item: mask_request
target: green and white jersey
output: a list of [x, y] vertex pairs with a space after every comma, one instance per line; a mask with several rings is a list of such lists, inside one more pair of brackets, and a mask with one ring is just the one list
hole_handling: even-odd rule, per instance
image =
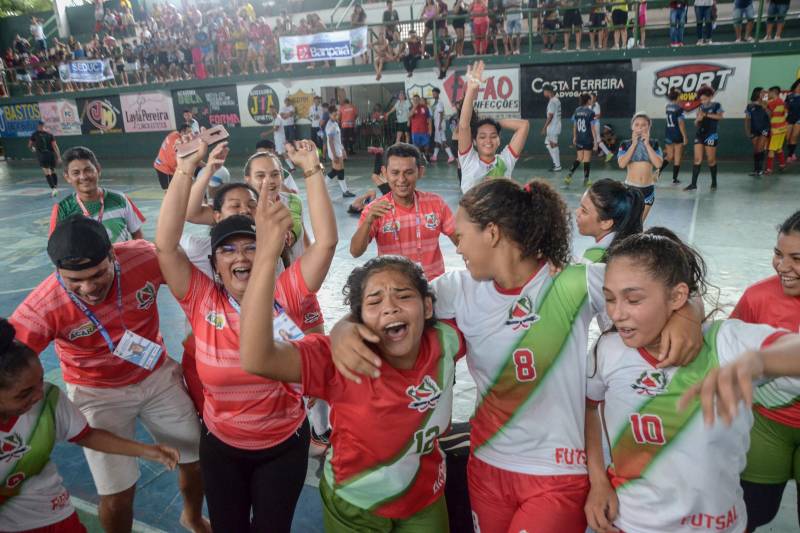
[[475, 148], [471, 146], [468, 151], [463, 154], [459, 153], [459, 161], [462, 171], [462, 176], [461, 189], [464, 194], [471, 188], [485, 178], [490, 178], [511, 177], [519, 155], [514, 153], [508, 144], [501, 152], [488, 161], [481, 158]]
[[685, 367], [656, 368], [658, 361], [645, 350], [626, 347], [617, 333], [606, 334], [598, 341], [596, 367], [593, 350], [589, 352], [587, 396], [590, 401], [604, 402], [603, 415], [610, 443], [612, 462], [609, 473], [620, 503], [619, 515], [614, 525], [627, 533], [683, 533], [706, 531], [737, 533], [745, 530], [747, 518], [738, 476], [745, 466], [753, 417], [750, 410], [742, 408], [730, 427], [718, 422], [712, 427], [706, 427], [697, 401], [684, 411], [678, 413], [676, 406], [677, 399], [692, 385], [705, 377], [711, 369], [735, 361], [744, 351], [759, 349], [786, 333], [764, 325], [747, 324], [736, 319], [706, 324], [704, 348], [694, 361]]
[[76, 214], [83, 214], [101, 222], [105, 226], [112, 244], [132, 240], [132, 235], [141, 228], [145, 218], [131, 199], [122, 193], [104, 188], [102, 200], [82, 203], [86, 210], [85, 212], [75, 193], [66, 197], [52, 208], [50, 224], [50, 234], [54, 229], [58, 222]]

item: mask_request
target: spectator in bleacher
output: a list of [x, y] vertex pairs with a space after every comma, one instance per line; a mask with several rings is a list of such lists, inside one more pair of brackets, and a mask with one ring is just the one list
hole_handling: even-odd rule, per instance
[[443, 30], [447, 33], [447, 27], [448, 23], [447, 18], [449, 13], [449, 9], [447, 3], [443, 0], [436, 0], [437, 7], [438, 13], [435, 23], [435, 27], [437, 32], [437, 38]]
[[642, 48], [646, 47], [645, 40], [646, 36], [647, 14], [647, 0], [642, 0], [639, 4], [638, 18], [639, 36], [639, 47]]
[[553, 51], [556, 39], [556, 32], [558, 28], [558, 7], [557, 0], [538, 0], [540, 8], [538, 15], [538, 23], [539, 31], [542, 36], [543, 42], [543, 48], [544, 52]]
[[784, 28], [785, 20], [790, 4], [790, 0], [770, 0], [768, 5], [767, 16], [766, 34], [763, 40], [768, 40], [772, 39], [779, 40], [782, 38], [782, 32]]
[[589, 45], [590, 49], [605, 49], [607, 41], [607, 26], [605, 4], [597, 0], [591, 7], [589, 19], [589, 27], [588, 31], [589, 39]]
[[703, 45], [712, 44], [712, 34], [713, 30], [712, 11], [714, 0], [695, 0], [694, 6], [697, 28], [697, 45]]
[[504, 0], [506, 23], [506, 27], [504, 47], [506, 51], [506, 55], [516, 55], [520, 54], [520, 47], [522, 28], [522, 22], [523, 16], [520, 11], [521, 5], [521, 0]]
[[422, 41], [423, 51], [427, 44], [428, 35], [433, 31], [435, 19], [438, 17], [439, 9], [436, 0], [425, 0], [425, 4], [422, 9], [420, 19], [424, 24], [424, 28], [421, 43]]
[[373, 58], [373, 63], [376, 75], [376, 81], [379, 81], [382, 77], [382, 73], [385, 63], [396, 60], [385, 34], [381, 32], [372, 44]]
[[400, 38], [399, 35], [397, 23], [399, 22], [399, 15], [396, 9], [393, 9], [393, 4], [392, 0], [387, 0], [385, 9], [382, 16], [382, 21], [384, 25], [384, 34], [390, 43]]
[[463, 55], [463, 51], [465, 36], [465, 31], [466, 17], [469, 13], [465, 0], [455, 0], [452, 9], [452, 13], [456, 18], [451, 21], [456, 34], [455, 53], [458, 57]]
[[473, 0], [470, 8], [470, 12], [472, 20], [472, 29], [474, 53], [478, 55], [482, 55], [486, 53], [488, 44], [487, 41], [487, 35], [490, 20], [488, 14], [488, 7], [484, 0]]
[[505, 12], [503, 0], [487, 0], [487, 4], [489, 17], [488, 36], [488, 42], [492, 44], [495, 56], [500, 54], [500, 42], [505, 43]]
[[104, 9], [103, 0], [94, 0], [94, 16], [95, 24], [94, 31], [99, 32], [103, 26], [104, 14]]
[[423, 52], [423, 46], [422, 42], [417, 35], [413, 28], [409, 31], [409, 35], [405, 42], [405, 54], [402, 59], [407, 73], [407, 77], [412, 77], [413, 72], [422, 56]]
[[455, 56], [455, 50], [453, 40], [446, 28], [445, 28], [440, 31], [438, 38], [438, 46], [436, 56], [436, 61], [439, 74], [438, 79], [442, 80], [445, 79], [447, 72]]
[[628, 36], [627, 35], [628, 7], [627, 0], [612, 0], [611, 11], [614, 44], [613, 49], [618, 49], [626, 47]]
[[[734, 0], [733, 15], [733, 23], [736, 36], [735, 42], [741, 42], [743, 41], [750, 42], [754, 41], [751, 37], [755, 15], [753, 0]], [[746, 21], [744, 36], [742, 30], [743, 20]]]
[[32, 17], [30, 27], [29, 29], [33, 39], [37, 46], [38, 51], [43, 52], [47, 50], [47, 44], [42, 23], [42, 20], [36, 17]]
[[12, 47], [16, 53], [20, 55], [27, 54], [31, 53], [31, 46], [28, 40], [23, 38], [17, 33], [12, 44]]
[[669, 4], [670, 12], [670, 45], [673, 47], [683, 46], [684, 42], [684, 31], [687, 20], [687, 0], [671, 0]]
[[582, 26], [583, 22], [579, 7], [579, 0], [561, 0], [561, 6], [563, 9], [563, 24], [562, 28], [564, 31], [564, 50], [569, 51], [570, 35], [575, 34], [575, 49], [580, 51], [582, 38]]

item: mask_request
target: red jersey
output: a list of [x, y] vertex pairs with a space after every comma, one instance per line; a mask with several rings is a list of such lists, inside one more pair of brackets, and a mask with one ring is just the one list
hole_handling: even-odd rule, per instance
[[[227, 444], [236, 448], [253, 450], [269, 448], [286, 440], [303, 422], [305, 414], [301, 396], [287, 385], [244, 372], [241, 367], [239, 348], [240, 317], [224, 290], [200, 270], [193, 266], [189, 289], [184, 299], [179, 302], [190, 322], [194, 336], [197, 373], [203, 386], [203, 421], [213, 434]], [[284, 309], [288, 316], [300, 327], [309, 311], [316, 301], [306, 285], [300, 270], [301, 258], [280, 274], [276, 282], [275, 299]]]
[[[432, 280], [444, 273], [444, 262], [439, 243], [441, 233], [451, 237], [455, 231], [453, 214], [449, 207], [440, 196], [434, 193], [415, 191], [415, 204], [407, 208], [396, 202], [391, 191], [380, 200], [388, 200], [395, 208], [382, 217], [373, 221], [370, 230], [369, 237], [376, 240], [379, 255], [401, 255], [421, 265], [428, 280]], [[374, 203], [371, 203], [362, 212], [359, 224], [364, 223]]]
[[156, 159], [153, 164], [154, 168], [159, 171], [170, 176], [173, 175], [177, 167], [177, 157], [175, 145], [180, 138], [180, 132], [174, 131], [167, 135], [161, 145]]
[[357, 109], [354, 105], [350, 104], [345, 104], [340, 107], [341, 121], [341, 128], [354, 128], [357, 115]]
[[[778, 328], [783, 328], [795, 333], [800, 332], [800, 297], [794, 297], [788, 296], [784, 293], [780, 283], [779, 277], [775, 275], [758, 282], [746, 289], [732, 313], [731, 317], [750, 323], [763, 324]], [[764, 416], [772, 420], [791, 427], [800, 428], [800, 398], [792, 404], [777, 408], [769, 408], [756, 404], [755, 409]]]
[[767, 106], [770, 112], [771, 135], [776, 135], [785, 134], [787, 130], [787, 109], [784, 100], [779, 97], [768, 101]]
[[423, 105], [413, 107], [410, 117], [410, 128], [412, 134], [430, 134], [429, 121], [431, 116], [427, 106]]
[[[73, 302], [66, 291], [59, 283], [54, 272], [34, 289], [16, 309], [9, 320], [15, 326], [17, 339], [39, 354], [54, 340], [65, 382], [72, 384], [103, 388], [120, 387], [141, 382], [153, 372], [113, 355], [102, 335], [90, 320]], [[158, 289], [164, 282], [159, 266], [154, 245], [144, 240], [134, 240], [111, 245], [120, 267], [123, 321], [117, 306], [116, 279], [103, 303], [88, 307], [107, 331], [115, 345], [121, 340], [126, 328], [143, 337], [161, 345], [163, 351], [153, 371], [162, 364], [167, 351], [159, 330], [159, 317], [156, 299]]]
[[453, 323], [440, 322], [424, 331], [417, 360], [412, 370], [399, 370], [385, 363], [379, 379], [364, 379], [360, 385], [350, 381], [337, 372], [332, 360], [330, 338], [322, 335], [311, 335], [294, 343], [301, 354], [303, 394], [327, 400], [331, 406], [332, 446], [325, 463], [323, 483], [328, 483], [337, 495], [353, 505], [390, 519], [407, 518], [431, 504], [441, 496], [445, 480], [444, 455], [439, 448], [438, 437], [449, 428], [452, 411], [452, 399], [456, 360], [464, 355], [466, 347], [463, 336]]

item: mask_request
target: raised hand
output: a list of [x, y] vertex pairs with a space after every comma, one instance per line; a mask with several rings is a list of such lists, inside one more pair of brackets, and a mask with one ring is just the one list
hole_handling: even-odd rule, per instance
[[483, 77], [483, 72], [485, 66], [483, 60], [475, 61], [471, 67], [468, 66], [466, 75], [467, 83], [469, 87], [479, 88], [481, 84], [485, 81]]
[[386, 200], [382, 200], [375, 203], [369, 208], [368, 217], [370, 223], [375, 220], [381, 218], [393, 210], [393, 205]]
[[178, 157], [178, 165], [187, 168], [191, 167], [191, 171], [194, 172], [194, 170], [197, 166], [205, 157], [208, 152], [208, 145], [205, 141], [201, 140], [198, 149], [194, 152], [184, 157]]
[[208, 158], [207, 165], [211, 170], [212, 172], [216, 172], [224, 163], [229, 153], [228, 142], [223, 142], [216, 145], [211, 151]]
[[309, 170], [320, 164], [316, 145], [311, 140], [300, 140], [293, 143], [286, 143], [287, 154], [292, 162], [303, 170]]
[[275, 201], [269, 197], [265, 180], [262, 184], [255, 219], [256, 224], [257, 250], [258, 255], [266, 254], [271, 258], [279, 257], [284, 248], [287, 233], [293, 225], [291, 213], [280, 201]]

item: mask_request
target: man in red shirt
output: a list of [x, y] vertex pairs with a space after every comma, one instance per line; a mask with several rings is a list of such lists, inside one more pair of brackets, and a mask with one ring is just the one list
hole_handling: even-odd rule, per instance
[[432, 124], [431, 115], [425, 100], [418, 95], [414, 95], [412, 99], [413, 105], [409, 121], [412, 138], [412, 142], [424, 155], [429, 150], [430, 140], [430, 135]]
[[168, 134], [163, 141], [161, 145], [156, 159], [153, 164], [155, 170], [162, 190], [166, 190], [173, 175], [177, 167], [177, 161], [176, 146], [184, 135], [191, 135], [191, 124], [185, 123], [179, 127], [179, 129]]
[[419, 264], [423, 269], [427, 278], [432, 280], [444, 273], [444, 263], [439, 244], [439, 234], [446, 234], [456, 245], [454, 219], [450, 209], [439, 195], [416, 190], [416, 182], [425, 174], [421, 154], [417, 148], [405, 143], [397, 143], [387, 149], [383, 173], [387, 178], [391, 191], [380, 200], [367, 206], [362, 212], [358, 229], [352, 237], [350, 250], [353, 257], [360, 257], [374, 238], [377, 243], [379, 255], [401, 255]]
[[[49, 239], [47, 251], [57, 270], [35, 288], [9, 318], [17, 333], [17, 339], [39, 353], [54, 341], [69, 397], [79, 408], [93, 427], [104, 429], [130, 439], [134, 437], [138, 418], [156, 439], [180, 450], [179, 484], [185, 503], [180, 523], [194, 532], [210, 532], [209, 523], [202, 518], [203, 489], [198, 460], [200, 429], [193, 405], [183, 386], [179, 365], [168, 356], [159, 328], [157, 289], [164, 281], [159, 268], [154, 245], [143, 240], [133, 240], [112, 245], [104, 225], [90, 218], [77, 215], [59, 222]], [[85, 454], [100, 498], [99, 517], [104, 530], [110, 532], [131, 531], [135, 485], [140, 475], [136, 458], [101, 453], [86, 449]]]
[[345, 148], [350, 155], [354, 154], [355, 130], [356, 121], [358, 113], [357, 107], [352, 104], [349, 99], [344, 99], [344, 103], [339, 108], [341, 119], [342, 138]]

